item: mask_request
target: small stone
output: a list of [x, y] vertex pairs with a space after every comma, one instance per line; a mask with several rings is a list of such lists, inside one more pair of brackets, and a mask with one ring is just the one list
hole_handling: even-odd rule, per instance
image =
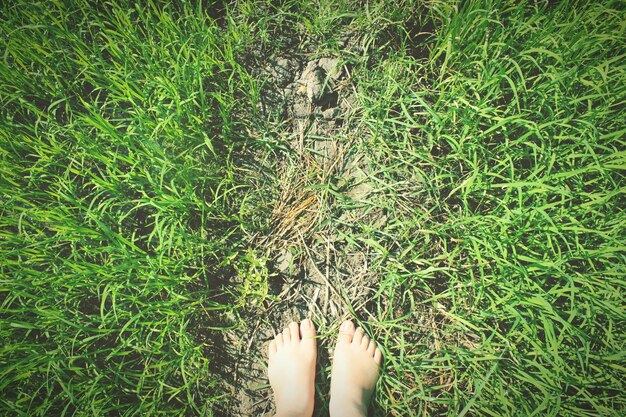
[[307, 96], [312, 102], [316, 102], [320, 99], [323, 88], [323, 84], [324, 79], [322, 70], [319, 68], [317, 68], [311, 72], [307, 80]]
[[334, 119], [337, 115], [339, 111], [339, 109], [335, 107], [334, 108], [330, 108], [323, 111], [322, 114], [323, 118], [327, 120], [329, 120]]
[[277, 268], [281, 273], [288, 273], [293, 260], [293, 254], [287, 249], [283, 249], [278, 257], [276, 262]]
[[339, 60], [335, 58], [321, 58], [318, 62], [318, 66], [322, 68], [330, 79], [336, 81], [340, 77], [341, 73], [341, 69], [339, 64]]
[[300, 119], [305, 118], [309, 118], [311, 114], [311, 105], [305, 97], [300, 96], [296, 96], [294, 100], [292, 110], [293, 108], [293, 116]]

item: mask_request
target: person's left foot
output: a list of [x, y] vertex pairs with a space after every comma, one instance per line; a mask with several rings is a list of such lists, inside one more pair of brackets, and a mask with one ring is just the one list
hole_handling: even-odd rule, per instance
[[315, 329], [311, 320], [306, 319], [299, 325], [293, 322], [270, 342], [268, 348], [268, 371], [270, 383], [274, 392], [277, 417], [310, 417], [313, 411], [314, 401], [314, 390], [316, 355]]
[[343, 417], [366, 416], [369, 403], [379, 376], [382, 359], [382, 352], [376, 345], [364, 332], [362, 328], [355, 328], [353, 321], [347, 320], [340, 327], [338, 339], [334, 354], [331, 378], [331, 387], [329, 409], [330, 417]]

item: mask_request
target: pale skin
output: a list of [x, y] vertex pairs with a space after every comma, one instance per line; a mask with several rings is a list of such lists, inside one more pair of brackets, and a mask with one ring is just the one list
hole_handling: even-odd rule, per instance
[[[306, 318], [300, 324], [293, 322], [270, 342], [268, 348], [268, 371], [270, 383], [273, 390], [276, 407], [276, 417], [312, 417], [314, 401], [316, 358], [317, 353], [314, 324]], [[367, 409], [379, 375], [382, 358], [382, 353], [373, 340], [368, 337], [361, 328], [356, 328], [352, 322], [347, 320], [340, 326], [338, 338], [333, 357], [329, 410], [331, 417], [366, 417]]]

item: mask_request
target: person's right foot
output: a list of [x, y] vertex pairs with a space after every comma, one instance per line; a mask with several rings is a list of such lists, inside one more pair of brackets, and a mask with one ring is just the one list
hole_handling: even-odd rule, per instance
[[353, 323], [348, 320], [341, 324], [338, 340], [334, 353], [331, 377], [331, 386], [329, 412], [331, 416], [340, 417], [366, 416], [369, 402], [379, 375], [379, 370], [382, 359], [382, 353], [373, 340], [368, 337], [360, 327], [356, 329]]
[[270, 383], [274, 392], [276, 408], [276, 417], [311, 417], [314, 405], [315, 370], [316, 358], [316, 333], [312, 320], [306, 319], [299, 325], [293, 322], [273, 339], [268, 346], [268, 371]]

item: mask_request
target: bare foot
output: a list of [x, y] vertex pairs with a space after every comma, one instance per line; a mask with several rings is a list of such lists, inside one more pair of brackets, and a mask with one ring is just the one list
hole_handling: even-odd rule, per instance
[[270, 383], [274, 393], [277, 417], [310, 417], [313, 411], [314, 401], [314, 389], [316, 354], [315, 328], [311, 320], [306, 319], [299, 325], [293, 322], [270, 342], [268, 348], [268, 371]]
[[368, 337], [360, 327], [355, 330], [354, 324], [348, 320], [341, 324], [338, 339], [334, 354], [331, 377], [331, 387], [329, 408], [331, 416], [346, 417], [366, 416], [369, 402], [379, 375], [379, 370], [382, 359], [382, 353], [373, 340]]

